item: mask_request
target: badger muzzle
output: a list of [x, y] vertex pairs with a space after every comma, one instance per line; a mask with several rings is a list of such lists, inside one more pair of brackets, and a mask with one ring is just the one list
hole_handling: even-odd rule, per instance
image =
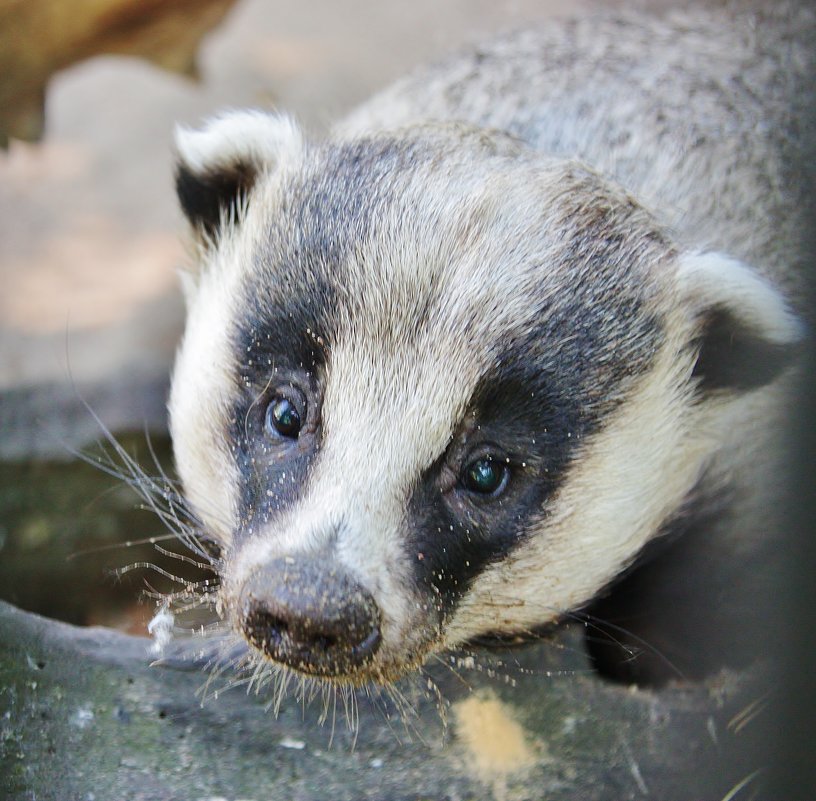
[[371, 594], [342, 566], [331, 563], [331, 554], [319, 553], [277, 558], [266, 563], [256, 570], [243, 586], [240, 594], [238, 627], [249, 643], [270, 659], [303, 673], [322, 677], [350, 679], [373, 658], [380, 644], [380, 612]]

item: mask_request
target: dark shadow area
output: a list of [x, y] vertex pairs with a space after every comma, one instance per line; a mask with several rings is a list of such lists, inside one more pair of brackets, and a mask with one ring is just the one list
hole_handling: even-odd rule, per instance
[[[3, 557], [0, 561], [0, 597], [23, 609], [80, 626], [103, 625], [136, 634], [146, 634], [146, 624], [154, 613], [157, 601], [150, 597], [177, 591], [183, 582], [201, 579], [207, 572], [190, 565], [188, 552], [151, 510], [145, 509], [134, 492], [123, 481], [84, 461], [33, 460], [0, 462], [0, 533]], [[121, 444], [151, 474], [171, 470], [170, 440], [159, 437], [149, 444], [143, 435], [122, 435]], [[100, 448], [86, 450], [89, 462], [103, 457]]]

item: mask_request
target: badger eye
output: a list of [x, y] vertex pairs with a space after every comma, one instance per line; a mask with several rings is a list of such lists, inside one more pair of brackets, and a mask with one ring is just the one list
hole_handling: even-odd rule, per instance
[[509, 477], [509, 470], [507, 466], [490, 456], [486, 456], [470, 463], [466, 468], [463, 475], [463, 483], [466, 489], [472, 492], [495, 497], [505, 490]]
[[279, 396], [271, 401], [266, 410], [265, 428], [268, 433], [293, 439], [297, 438], [302, 426], [302, 416], [295, 403], [287, 397]]

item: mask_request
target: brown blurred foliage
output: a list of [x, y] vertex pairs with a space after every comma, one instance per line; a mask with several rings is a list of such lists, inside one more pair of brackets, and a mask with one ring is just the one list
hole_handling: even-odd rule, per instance
[[43, 128], [45, 91], [48, 80], [53, 73], [75, 62], [98, 54], [117, 54], [141, 56], [166, 69], [185, 74], [195, 74], [195, 50], [203, 35], [220, 22], [235, 0], [0, 0], [0, 146], [5, 146], [10, 137], [28, 140], [39, 138]]

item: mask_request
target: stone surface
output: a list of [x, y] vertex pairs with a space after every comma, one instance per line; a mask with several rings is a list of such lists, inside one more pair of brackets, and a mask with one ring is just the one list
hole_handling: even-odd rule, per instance
[[[175, 667], [151, 666], [150, 641], [101, 629], [79, 629], [0, 605], [0, 792], [8, 799], [130, 799], [134, 801], [189, 801], [193, 799], [390, 799], [459, 799], [620, 801], [647, 797], [677, 800], [719, 799], [761, 765], [755, 725], [748, 720], [763, 683], [758, 673], [723, 674], [702, 685], [672, 687], [657, 694], [606, 683], [588, 672], [581, 645], [581, 627], [561, 629], [555, 639], [501, 653], [478, 650], [456, 664], [437, 664], [399, 686], [401, 712], [386, 698], [362, 694], [330, 705], [324, 721], [320, 699], [303, 704], [294, 688], [283, 697], [277, 715], [268, 709], [275, 699], [268, 689], [257, 695], [242, 685], [227, 689], [229, 672], [211, 679], [177, 661]], [[345, 710], [353, 708], [354, 730], [348, 727]]]

